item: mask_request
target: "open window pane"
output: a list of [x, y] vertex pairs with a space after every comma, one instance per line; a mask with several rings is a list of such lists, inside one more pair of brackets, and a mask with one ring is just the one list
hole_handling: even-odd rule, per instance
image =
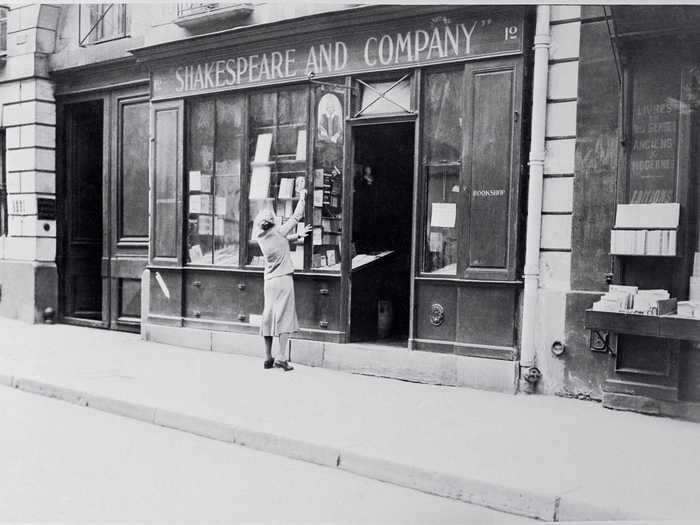
[[[264, 260], [254, 236], [253, 220], [262, 209], [271, 209], [277, 217], [277, 224], [281, 225], [291, 217], [299, 198], [299, 190], [307, 188], [308, 112], [308, 90], [304, 88], [292, 88], [250, 95], [249, 136], [249, 156], [250, 160], [249, 183], [248, 256], [247, 264], [262, 267]], [[304, 268], [304, 244], [296, 244], [291, 247], [293, 261], [297, 269]]]
[[456, 275], [457, 271], [458, 241], [457, 216], [458, 198], [460, 194], [459, 166], [428, 166], [427, 171], [427, 203], [428, 207], [426, 216], [427, 218], [425, 246], [425, 260], [424, 271], [433, 274]]

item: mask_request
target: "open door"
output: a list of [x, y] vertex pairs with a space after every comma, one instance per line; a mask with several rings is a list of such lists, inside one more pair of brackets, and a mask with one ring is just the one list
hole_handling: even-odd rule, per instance
[[65, 105], [65, 160], [63, 207], [63, 252], [61, 274], [61, 311], [64, 321], [90, 325], [105, 326], [103, 295], [103, 278], [109, 277], [102, 274], [103, 230], [103, 101], [98, 100]]
[[407, 346], [410, 320], [411, 252], [414, 173], [414, 122], [400, 122], [356, 126], [353, 133], [354, 157], [352, 246], [353, 257], [351, 311], [351, 340], [403, 346]]

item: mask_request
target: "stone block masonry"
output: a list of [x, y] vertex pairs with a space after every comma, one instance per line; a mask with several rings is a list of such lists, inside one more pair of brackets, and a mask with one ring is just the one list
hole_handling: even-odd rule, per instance
[[57, 281], [55, 265], [56, 249], [56, 212], [44, 213], [42, 203], [55, 200], [56, 144], [56, 109], [52, 84], [47, 75], [47, 56], [54, 51], [57, 25], [60, 7], [40, 4], [20, 4], [10, 7], [7, 28], [7, 56], [5, 65], [0, 71], [0, 126], [5, 134], [5, 150], [8, 215], [8, 232], [0, 237], [0, 314], [30, 322], [41, 321], [43, 309], [48, 306], [56, 307], [57, 295]]

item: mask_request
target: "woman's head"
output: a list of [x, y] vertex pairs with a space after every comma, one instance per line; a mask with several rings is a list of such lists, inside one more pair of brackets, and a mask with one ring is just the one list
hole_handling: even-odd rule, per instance
[[257, 215], [254, 222], [255, 226], [264, 232], [268, 230], [274, 226], [276, 218], [274, 212], [270, 209], [262, 209]]

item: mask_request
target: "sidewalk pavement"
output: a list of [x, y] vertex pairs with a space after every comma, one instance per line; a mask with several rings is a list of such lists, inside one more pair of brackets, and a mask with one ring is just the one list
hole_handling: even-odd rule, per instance
[[[6, 385], [205, 436], [353, 472], [368, 477], [517, 514], [552, 521], [623, 519], [691, 519], [700, 517], [700, 424], [629, 413], [609, 411], [594, 403], [544, 396], [516, 396], [461, 388], [426, 385], [297, 366], [296, 371], [264, 370], [261, 359], [187, 349], [143, 341], [136, 335], [62, 325], [29, 325], [0, 318], [0, 384]], [[308, 487], [317, 496], [320, 487]]]

